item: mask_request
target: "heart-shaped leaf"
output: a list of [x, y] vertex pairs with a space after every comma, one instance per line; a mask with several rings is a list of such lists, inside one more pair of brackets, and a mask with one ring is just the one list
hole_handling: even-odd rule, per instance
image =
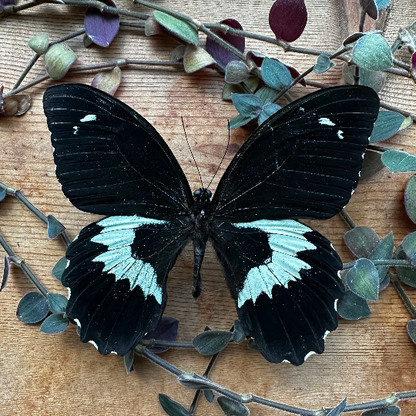
[[262, 104], [260, 98], [252, 94], [232, 94], [231, 98], [233, 103], [237, 110], [242, 116], [247, 117], [251, 117], [251, 119], [256, 118], [259, 114], [262, 108]]
[[270, 58], [266, 57], [263, 61], [261, 68], [262, 77], [264, 81], [269, 87], [279, 90], [289, 87], [291, 85], [292, 79], [290, 72], [285, 65], [278, 61]]
[[63, 313], [54, 313], [46, 318], [42, 323], [40, 329], [40, 331], [44, 333], [51, 334], [58, 333], [63, 331], [67, 328], [69, 324], [69, 320], [65, 317]]
[[47, 219], [47, 231], [48, 237], [52, 239], [57, 237], [59, 235], [64, 231], [65, 231], [65, 228], [62, 223], [57, 220], [54, 216], [48, 214]]
[[233, 60], [235, 61], [230, 61], [227, 65], [225, 69], [225, 82], [231, 84], [238, 84], [245, 81], [249, 78], [250, 74], [249, 69], [246, 64], [240, 61]]
[[402, 248], [412, 265], [416, 266], [416, 232], [412, 232], [405, 237], [402, 242], [401, 245]]
[[154, 11], [153, 15], [156, 21], [169, 31], [179, 38], [188, 43], [198, 46], [199, 44], [198, 34], [194, 26], [188, 23], [178, 19], [168, 14], [158, 11]]
[[[142, 338], [147, 340], [152, 339], [172, 342], [176, 340], [177, 336], [179, 322], [177, 319], [169, 317], [163, 317], [160, 321], [155, 330], [148, 333]], [[148, 349], [154, 353], [161, 353], [167, 351], [170, 347], [154, 347]]]
[[364, 226], [360, 226], [352, 229], [348, 231], [344, 234], [344, 240], [347, 246], [351, 251], [357, 258], [369, 257], [371, 253], [380, 242], [380, 240], [376, 233], [370, 227]]
[[55, 314], [64, 313], [66, 309], [68, 301], [68, 299], [64, 296], [60, 294], [52, 293], [48, 293], [47, 298], [49, 306], [49, 310], [53, 313]]
[[[394, 239], [393, 234], [391, 231], [378, 245], [372, 252], [369, 257], [370, 260], [387, 260], [392, 259], [393, 255], [394, 245]], [[389, 268], [388, 266], [375, 266], [378, 272], [380, 284], [384, 280]]]
[[197, 47], [192, 44], [188, 44], [186, 48], [183, 60], [184, 68], [186, 73], [192, 73], [197, 71], [210, 65], [215, 64], [215, 60], [205, 49], [201, 47]]
[[101, 90], [111, 95], [114, 95], [120, 85], [122, 77], [122, 70], [117, 66], [109, 71], [103, 71], [96, 74], [93, 79], [91, 83], [92, 86]]
[[356, 261], [354, 266], [348, 271], [345, 277], [346, 283], [348, 287], [352, 292], [366, 300], [376, 301], [378, 299], [379, 289], [379, 278], [377, 269], [371, 261], [365, 258], [361, 258]]
[[370, 143], [374, 143], [382, 141], [387, 139], [397, 133], [400, 129], [406, 117], [396, 112], [390, 111], [380, 111], [374, 126], [370, 139]]
[[326, 54], [320, 54], [317, 59], [317, 61], [315, 65], [314, 66], [314, 72], [318, 74], [324, 73], [335, 65]]
[[377, 33], [369, 33], [359, 39], [354, 46], [352, 53], [352, 58], [355, 64], [356, 64], [360, 67], [370, 70], [381, 71], [391, 68], [393, 64], [393, 58], [389, 44], [383, 36]]
[[392, 150], [388, 150], [382, 153], [382, 161], [385, 166], [392, 172], [401, 172], [416, 171], [416, 156], [402, 151]]
[[52, 275], [59, 281], [61, 281], [62, 277], [63, 274], [68, 264], [68, 261], [64, 255], [57, 263], [56, 263], [52, 270]]

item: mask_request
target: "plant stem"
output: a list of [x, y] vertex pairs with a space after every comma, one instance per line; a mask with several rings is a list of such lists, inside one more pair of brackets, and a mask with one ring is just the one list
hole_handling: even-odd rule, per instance
[[[415, 266], [409, 262], [411, 261], [404, 259], [385, 259], [381, 260], [371, 260], [374, 265], [377, 266], [402, 267], [415, 268], [416, 266]], [[356, 261], [352, 261], [354, 262], [345, 263], [343, 266], [343, 270], [349, 269], [355, 266]]]
[[411, 117], [413, 121], [416, 121], [416, 114], [403, 110], [402, 110], [399, 108], [383, 102], [380, 102], [380, 106], [388, 110], [397, 112], [405, 116], [406, 117]]
[[390, 272], [390, 280], [398, 295], [401, 299], [403, 303], [413, 319], [416, 319], [416, 309], [411, 301], [407, 295], [403, 287], [397, 277], [396, 273], [392, 272]]
[[345, 209], [342, 209], [340, 213], [341, 216], [347, 224], [350, 229], [352, 229], [356, 227], [356, 226], [353, 220], [352, 219], [348, 214]]
[[47, 297], [48, 293], [47, 289], [41, 284], [32, 271], [20, 257], [16, 255], [0, 232], [0, 244], [6, 252], [8, 256], [12, 257], [12, 261], [21, 269], [32, 282], [43, 296]]

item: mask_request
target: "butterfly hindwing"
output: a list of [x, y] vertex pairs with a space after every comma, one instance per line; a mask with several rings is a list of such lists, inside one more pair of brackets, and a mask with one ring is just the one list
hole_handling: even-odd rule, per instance
[[341, 260], [327, 239], [309, 227], [294, 220], [259, 220], [252, 222], [231, 223], [225, 222], [218, 224], [217, 232], [212, 237], [213, 244], [223, 268], [232, 297], [236, 300], [238, 315], [247, 336], [253, 337], [260, 351], [267, 360], [273, 362], [289, 361], [297, 365], [302, 364], [306, 356], [312, 352], [323, 353], [325, 335], [337, 327], [337, 315], [334, 307], [335, 301], [343, 294], [343, 286], [337, 273], [342, 267]]
[[177, 221], [168, 221], [145, 218], [137, 216], [111, 216], [85, 227], [68, 249], [66, 256], [68, 263], [62, 278], [62, 283], [69, 288], [69, 298], [67, 310], [68, 317], [75, 320], [80, 328], [81, 341], [94, 343], [102, 354], [113, 352], [123, 355], [133, 348], [146, 333], [155, 329], [162, 315], [166, 301], [166, 284], [168, 273], [173, 266], [179, 253], [189, 238], [190, 229]]
[[371, 88], [355, 86], [343, 86], [323, 90], [306, 96], [286, 106], [261, 125], [244, 144], [233, 159], [222, 178], [214, 195], [212, 206], [213, 216], [233, 221], [253, 221], [258, 219], [312, 218], [317, 219], [326, 219], [338, 213], [347, 203], [358, 182], [364, 152], [379, 110], [379, 100], [377, 95]]
[[192, 200], [192, 195], [187, 181], [181, 167], [165, 142], [153, 127], [141, 116], [128, 106], [110, 95], [87, 85], [77, 84], [63, 84], [48, 88], [44, 95], [44, 107], [50, 129], [56, 167], [56, 173], [65, 194], [76, 207], [85, 211], [105, 215], [140, 215], [163, 219], [175, 218], [188, 214], [188, 207]]

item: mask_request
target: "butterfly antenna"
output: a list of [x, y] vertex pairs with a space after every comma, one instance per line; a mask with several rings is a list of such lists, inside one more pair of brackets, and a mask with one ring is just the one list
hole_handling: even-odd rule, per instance
[[202, 188], [204, 188], [204, 186], [201, 174], [197, 163], [193, 152], [188, 139], [186, 131], [183, 117], [181, 115], [181, 119], [184, 132], [187, 145], [192, 157], [197, 170], [200, 180]]
[[228, 140], [226, 148], [221, 160], [217, 168], [217, 169], [207, 187], [208, 188], [209, 188], [218, 172], [223, 162], [228, 151], [228, 150], [230, 143], [230, 122], [228, 119]]

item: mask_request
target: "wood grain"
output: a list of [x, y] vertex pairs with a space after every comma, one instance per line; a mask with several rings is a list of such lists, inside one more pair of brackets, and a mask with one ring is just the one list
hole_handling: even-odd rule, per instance
[[[187, 406], [192, 402], [193, 392], [180, 386], [174, 377], [144, 359], [136, 358], [135, 372], [126, 376], [121, 357], [99, 355], [91, 345], [80, 343], [73, 327], [56, 336], [40, 334], [38, 325], [23, 325], [14, 314], [21, 296], [34, 289], [21, 271], [13, 267], [8, 284], [0, 296], [0, 414], [5, 415], [119, 415], [130, 414], [151, 415], [163, 413], [158, 402], [158, 393], [165, 393]], [[388, 288], [377, 303], [371, 305], [372, 317], [359, 322], [340, 321], [340, 328], [328, 337], [325, 354], [312, 356], [301, 368], [286, 364], [272, 365], [243, 344], [229, 346], [221, 354], [212, 374], [212, 379], [230, 389], [240, 393], [250, 392], [291, 405], [312, 409], [336, 405], [346, 396], [350, 404], [387, 397], [392, 391], [416, 389], [415, 374], [416, 349], [405, 332], [409, 315], [392, 288]], [[204, 180], [208, 182], [222, 157], [227, 141], [227, 121], [236, 115], [232, 104], [220, 100], [224, 80], [216, 72], [207, 69], [188, 76], [178, 69], [138, 68], [123, 71], [123, 83], [116, 95], [147, 118], [164, 137], [183, 167], [193, 189], [199, 187], [199, 179], [184, 139], [180, 116], [184, 118], [187, 133]], [[51, 146], [41, 103], [43, 91], [51, 81], [29, 89], [33, 102], [31, 110], [23, 117], [0, 120], [0, 181], [20, 190], [43, 212], [54, 215], [64, 223], [73, 238], [82, 227], [99, 217], [77, 211], [65, 198], [55, 177]], [[187, 246], [171, 273], [168, 285], [169, 300], [166, 315], [180, 319], [179, 340], [189, 341], [207, 325], [214, 329], [228, 330], [236, 316], [235, 308], [224, 283], [222, 273], [212, 249], [208, 249], [202, 270], [204, 292], [196, 302], [191, 295], [192, 250]], [[8, 92], [32, 55], [26, 43], [33, 34], [47, 31], [53, 40], [82, 27], [83, 9], [47, 4], [1, 20], [0, 82]], [[392, 230], [397, 244], [416, 227], [406, 216], [403, 205], [403, 191], [409, 174], [391, 174], [385, 170], [360, 185], [346, 209], [357, 224], [371, 226], [382, 237]], [[49, 272], [65, 251], [62, 242], [47, 239], [44, 226], [15, 200], [8, 196], [0, 205], [0, 230], [12, 247], [25, 260], [49, 290], [65, 294], [64, 290]], [[307, 0], [309, 18], [305, 33], [294, 45], [334, 51], [348, 34], [357, 30], [358, 14], [356, 0]], [[78, 38], [67, 42], [78, 54], [80, 64], [127, 58], [154, 60], [166, 60], [177, 43], [164, 36], [146, 38], [139, 30], [123, 29], [109, 48], [84, 50]], [[230, 17], [238, 19], [246, 30], [271, 36], [267, 15], [273, 1], [229, 2], [216, 1], [184, 2], [176, 1], [158, 1], [207, 23]], [[410, 111], [414, 111], [416, 90], [412, 80], [390, 75], [381, 96], [384, 101]], [[393, 42], [399, 28], [416, 21], [416, 12], [413, 0], [394, 0], [384, 20], [384, 31], [389, 41]], [[314, 63], [315, 56], [286, 54], [275, 46], [247, 40], [247, 49], [258, 50], [296, 66], [301, 72]], [[345, 261], [353, 260], [342, 241], [347, 226], [337, 217], [325, 222], [311, 221], [312, 225], [331, 239]], [[202, 374], [209, 360], [193, 351], [171, 351], [162, 356], [181, 369]], [[390, 139], [385, 145], [415, 152], [416, 131], [413, 127]], [[338, 84], [341, 74], [341, 64], [324, 75], [310, 75], [314, 81]], [[196, 415], [218, 415], [222, 410], [202, 399]], [[246, 128], [232, 132], [232, 143], [241, 144], [250, 133]], [[250, 404], [252, 415], [274, 415], [283, 413]], [[416, 402], [408, 401], [401, 404], [403, 415], [416, 415]], [[93, 74], [67, 76], [65, 81], [91, 82]], [[143, 7], [119, 1], [117, 6], [147, 12]], [[213, 184], [213, 190], [233, 155], [229, 154]], [[43, 74], [40, 61], [31, 76]], [[416, 302], [416, 291], [406, 288], [411, 298]], [[293, 95], [305, 94], [304, 88], [297, 87]], [[368, 29], [375, 28], [375, 21], [368, 20]]]

